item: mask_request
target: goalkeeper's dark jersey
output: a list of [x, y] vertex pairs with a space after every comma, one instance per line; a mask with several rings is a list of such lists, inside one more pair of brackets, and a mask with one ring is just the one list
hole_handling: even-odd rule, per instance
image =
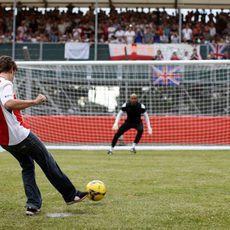
[[127, 117], [126, 121], [127, 123], [136, 124], [140, 124], [142, 122], [141, 119], [141, 115], [146, 112], [146, 110], [144, 105], [140, 103], [138, 103], [135, 105], [131, 105], [131, 103], [129, 102], [123, 104], [121, 109], [122, 111], [127, 113]]

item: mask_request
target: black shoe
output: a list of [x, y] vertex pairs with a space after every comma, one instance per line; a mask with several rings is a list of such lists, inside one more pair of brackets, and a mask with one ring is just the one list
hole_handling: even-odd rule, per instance
[[69, 205], [83, 201], [88, 195], [90, 193], [86, 192], [80, 192], [80, 190], [74, 198], [73, 201], [67, 202], [65, 203], [68, 205]]
[[136, 151], [135, 146], [134, 148], [133, 146], [130, 150], [130, 152], [134, 153], [135, 155]]
[[29, 207], [27, 207], [26, 212], [27, 217], [28, 216], [32, 216], [36, 215], [40, 213], [40, 209]]
[[112, 155], [114, 153], [110, 150], [108, 150], [107, 153], [108, 155]]

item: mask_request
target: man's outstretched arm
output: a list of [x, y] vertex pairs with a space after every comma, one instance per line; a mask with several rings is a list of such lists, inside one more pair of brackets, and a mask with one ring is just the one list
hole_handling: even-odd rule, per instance
[[9, 99], [4, 105], [5, 108], [9, 110], [22, 110], [32, 106], [38, 105], [44, 103], [46, 101], [46, 97], [45, 96], [40, 94], [41, 95], [38, 95], [36, 99], [32, 100], [27, 100], [13, 99]]
[[11, 84], [9, 84], [5, 86], [2, 92], [1, 97], [0, 99], [4, 107], [8, 110], [22, 110], [32, 106], [38, 105], [43, 103], [46, 101], [46, 97], [44, 95], [40, 94], [38, 95], [36, 99], [32, 100], [24, 100], [16, 99], [14, 96], [13, 89], [13, 85]]
[[123, 112], [124, 111], [120, 110], [116, 117], [116, 119], [112, 128], [113, 130], [117, 130], [118, 129], [118, 125], [121, 118], [123, 114]]
[[146, 112], [142, 115], [144, 115], [145, 119], [148, 129], [148, 134], [151, 135], [152, 134], [152, 130], [150, 122], [149, 117], [147, 112]]

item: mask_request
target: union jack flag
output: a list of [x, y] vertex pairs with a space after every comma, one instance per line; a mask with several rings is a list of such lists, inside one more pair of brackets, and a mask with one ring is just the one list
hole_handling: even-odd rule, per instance
[[165, 65], [163, 66], [154, 66], [152, 67], [153, 73], [152, 71], [153, 84], [158, 85], [177, 86], [180, 84], [182, 77], [182, 68], [181, 66]]
[[209, 53], [213, 53], [217, 59], [223, 59], [225, 55], [224, 54], [227, 50], [228, 49], [227, 45], [221, 44], [217, 44], [209, 43], [208, 47]]

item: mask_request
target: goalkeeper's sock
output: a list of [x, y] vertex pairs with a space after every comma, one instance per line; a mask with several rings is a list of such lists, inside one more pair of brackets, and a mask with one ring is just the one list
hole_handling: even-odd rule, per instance
[[107, 150], [110, 151], [112, 152], [113, 151], [113, 147], [112, 146]]
[[133, 143], [132, 146], [132, 148], [135, 148], [136, 147], [136, 143]]
[[130, 151], [130, 152], [135, 153], [136, 153], [136, 148], [135, 150], [136, 144], [137, 143], [133, 143], [131, 148]]
[[108, 149], [107, 153], [108, 155], [112, 155], [113, 153], [113, 147], [112, 146]]

